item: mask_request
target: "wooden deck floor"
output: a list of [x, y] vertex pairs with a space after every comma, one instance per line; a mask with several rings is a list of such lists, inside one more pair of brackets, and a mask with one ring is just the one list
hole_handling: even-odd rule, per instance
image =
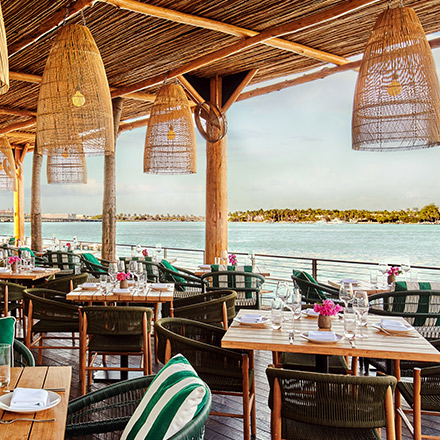
[[[267, 352], [255, 352], [256, 378], [257, 429], [257, 439], [262, 440], [270, 440], [270, 412], [267, 404], [269, 388], [265, 372], [266, 368], [271, 362], [271, 354]], [[242, 420], [234, 418], [220, 417], [210, 416], [207, 423], [205, 437], [206, 440], [239, 440], [243, 438]], [[72, 399], [80, 395], [80, 390], [78, 368], [78, 350], [56, 349], [58, 350], [43, 350], [43, 365], [71, 365], [73, 368], [72, 384], [70, 396]], [[226, 410], [240, 410], [241, 406], [241, 399], [233, 397], [217, 396], [213, 396], [213, 408], [219, 411]], [[424, 422], [423, 427], [426, 434], [435, 435], [440, 435], [440, 418], [430, 417], [424, 417]], [[403, 439], [410, 440], [411, 437], [407, 429], [403, 426]], [[93, 383], [91, 390], [99, 389], [107, 384], [106, 383]], [[114, 364], [119, 362], [119, 358], [115, 356], [106, 360], [110, 364]], [[153, 362], [153, 369], [156, 373], [162, 366]], [[36, 358], [37, 358], [37, 352], [33, 351]], [[385, 439], [385, 431], [382, 434]]]

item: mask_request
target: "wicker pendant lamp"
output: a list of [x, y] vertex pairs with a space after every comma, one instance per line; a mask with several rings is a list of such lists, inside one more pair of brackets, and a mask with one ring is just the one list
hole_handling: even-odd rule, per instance
[[352, 124], [352, 146], [353, 150], [378, 151], [394, 151], [427, 148], [440, 145], [440, 90], [435, 65], [429, 44], [415, 12], [412, 8], [399, 7], [392, 9], [388, 9], [379, 16], [366, 46], [357, 81], [354, 98]]
[[146, 135], [144, 155], [144, 172], [155, 174], [190, 174], [196, 172], [197, 155], [194, 124], [188, 100], [182, 87], [176, 83], [169, 83], [162, 86], [151, 109], [149, 122]]
[[1, 6], [0, 4], [0, 94], [3, 94], [7, 92], [9, 88], [9, 70], [8, 53], [5, 28]]
[[76, 154], [90, 156], [114, 153], [114, 139], [111, 97], [103, 63], [96, 45], [90, 32], [87, 27], [75, 24], [63, 26], [57, 34], [47, 60], [40, 87], [37, 114], [37, 144], [41, 153], [57, 157], [70, 156]]
[[16, 191], [16, 183], [15, 162], [10, 144], [6, 136], [2, 136], [0, 139], [0, 190], [7, 191]]
[[85, 156], [79, 152], [75, 154], [53, 155], [49, 153], [47, 160], [47, 178], [48, 184], [87, 184], [87, 172]]

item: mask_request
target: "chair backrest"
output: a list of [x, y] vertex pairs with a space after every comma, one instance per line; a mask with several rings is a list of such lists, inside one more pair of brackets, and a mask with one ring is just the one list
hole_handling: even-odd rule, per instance
[[77, 286], [86, 282], [88, 278], [88, 273], [80, 273], [82, 274], [71, 275], [57, 276], [52, 280], [46, 281], [41, 287], [48, 289], [55, 290], [66, 293], [70, 292], [77, 287]]
[[13, 349], [14, 353], [14, 366], [18, 367], [35, 366], [35, 360], [33, 355], [29, 349], [22, 343], [16, 339], [14, 339]]
[[291, 278], [298, 286], [301, 292], [303, 299], [307, 302], [312, 302], [323, 301], [329, 298], [327, 296], [320, 288], [316, 280], [309, 274], [307, 272], [293, 269], [293, 274]]
[[51, 266], [57, 267], [64, 271], [75, 271], [76, 269], [80, 270], [81, 266], [81, 256], [77, 254], [71, 252], [55, 251], [48, 250], [44, 256], [47, 262]]
[[144, 315], [146, 318], [146, 329], [147, 333], [151, 333], [151, 320], [154, 312], [149, 308], [145, 307], [113, 306], [87, 306], [80, 309], [83, 320], [86, 316], [87, 324], [87, 334], [112, 335], [120, 335], [125, 336], [142, 335], [144, 330], [143, 323]]
[[83, 270], [95, 274], [102, 274], [104, 275], [108, 273], [108, 266], [102, 264], [99, 260], [94, 254], [90, 253], [84, 253], [80, 254], [82, 265], [83, 263]]
[[209, 272], [203, 275], [202, 276], [202, 281], [208, 283], [207, 291], [230, 289], [237, 292], [237, 297], [235, 305], [237, 309], [246, 308], [255, 309], [259, 309], [259, 293], [265, 280], [263, 276], [259, 274], [251, 272], [235, 271], [220, 271], [216, 272]]
[[174, 316], [185, 318], [217, 325], [223, 325], [226, 329], [229, 321], [235, 317], [235, 303], [237, 296], [237, 292], [230, 290], [221, 290], [195, 295], [190, 297], [174, 300]]
[[60, 300], [64, 295], [64, 293], [47, 289], [34, 288], [36, 289], [26, 289], [23, 291], [24, 309], [24, 314], [29, 317], [30, 307], [32, 304], [32, 318], [48, 321], [69, 322], [78, 322], [79, 318], [79, 314], [78, 307], [65, 301]]
[[412, 291], [389, 292], [376, 294], [369, 297], [369, 301], [370, 305], [369, 312], [373, 314], [387, 316], [398, 316], [403, 317], [421, 333], [426, 339], [438, 339], [440, 336], [440, 291], [428, 290], [414, 290]]
[[419, 290], [440, 290], [440, 282], [427, 282], [405, 281], [396, 281], [395, 284], [395, 291]]
[[0, 302], [4, 302], [5, 289], [6, 290], [7, 288], [8, 296], [8, 301], [17, 301], [22, 299], [23, 297], [22, 293], [25, 289], [26, 287], [22, 285], [14, 283], [7, 281], [0, 281]]
[[295, 431], [302, 428], [301, 424], [316, 425], [339, 428], [379, 428], [393, 422], [393, 417], [387, 420], [386, 402], [392, 406], [392, 393], [398, 380], [391, 376], [369, 377], [307, 372], [269, 367], [266, 371], [270, 386], [269, 405], [272, 411], [279, 411], [279, 415], [283, 420], [283, 430], [288, 429], [290, 438], [295, 438]]

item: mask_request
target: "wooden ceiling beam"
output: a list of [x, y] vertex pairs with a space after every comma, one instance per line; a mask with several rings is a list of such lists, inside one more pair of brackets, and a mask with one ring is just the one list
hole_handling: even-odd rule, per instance
[[[174, 10], [143, 3], [136, 0], [98, 0], [98, 1], [114, 5], [119, 8], [179, 23], [198, 27], [232, 35], [240, 38], [257, 36], [259, 32], [211, 19], [188, 14]], [[322, 61], [339, 65], [349, 62], [346, 58], [315, 49], [298, 43], [277, 38], [273, 38], [262, 43], [264, 44], [279, 49], [292, 52], [304, 56]]]
[[195, 104], [203, 103], [205, 100], [198, 92], [193, 86], [183, 75], [179, 75], [177, 78], [190, 96], [192, 100]]
[[75, 0], [70, 3], [67, 16], [66, 15], [66, 7], [61, 7], [51, 16], [31, 33], [15, 43], [8, 46], [9, 57], [11, 57], [27, 46], [33, 43], [45, 35], [53, 30], [62, 23], [65, 19], [69, 19], [84, 9], [94, 4], [97, 0]]
[[149, 121], [149, 116], [145, 118], [139, 119], [135, 121], [129, 122], [122, 122], [120, 123], [118, 132], [120, 133], [124, 131], [129, 131], [138, 128], [147, 126]]
[[257, 73], [258, 69], [253, 69], [249, 71], [245, 77], [238, 86], [237, 86], [232, 94], [225, 103], [222, 108], [222, 109], [225, 113], [237, 99], [243, 90], [252, 80], [256, 73]]
[[20, 72], [9, 71], [9, 76], [11, 80], [15, 80], [20, 81], [33, 83], [40, 84], [42, 80], [42, 76], [32, 74], [28, 74]]
[[16, 123], [0, 128], [0, 135], [5, 134], [7, 134], [16, 130], [20, 130], [20, 129], [33, 127], [36, 123], [36, 118], [30, 118], [28, 120]]
[[112, 97], [121, 96], [125, 94], [135, 92], [154, 85], [159, 84], [167, 77], [170, 79], [209, 64], [275, 37], [288, 34], [308, 28], [321, 23], [326, 22], [354, 11], [370, 4], [375, 3], [380, 0], [346, 0], [345, 2], [308, 16], [299, 18], [288, 23], [269, 28], [255, 36], [243, 39], [229, 46], [200, 57], [186, 64], [176, 68], [168, 72], [118, 89], [112, 92]]
[[24, 139], [27, 141], [31, 142], [35, 142], [35, 134], [29, 133], [28, 132], [12, 131], [13, 132], [9, 132], [5, 135], [9, 138], [20, 139]]
[[36, 117], [37, 113], [38, 112], [28, 110], [20, 109], [16, 109], [4, 106], [0, 106], [0, 114], [5, 114], [18, 116], [35, 117]]

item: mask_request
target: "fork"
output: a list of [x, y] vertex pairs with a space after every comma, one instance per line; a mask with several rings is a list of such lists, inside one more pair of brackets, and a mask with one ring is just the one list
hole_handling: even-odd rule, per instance
[[41, 422], [53, 422], [57, 420], [55, 418], [49, 419], [41, 419], [23, 418], [14, 418], [16, 419], [4, 420], [0, 420], [0, 424], [10, 424], [17, 421], [22, 421]]

